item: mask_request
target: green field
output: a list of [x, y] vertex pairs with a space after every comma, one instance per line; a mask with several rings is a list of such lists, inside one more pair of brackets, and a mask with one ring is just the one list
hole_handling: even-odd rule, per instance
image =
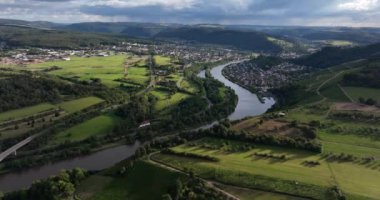
[[[324, 199], [323, 192], [327, 188], [332, 187], [337, 181], [340, 188], [345, 192], [355, 195], [364, 196], [375, 199], [380, 196], [380, 180], [380, 173], [379, 169], [374, 169], [358, 164], [347, 162], [340, 163], [336, 162], [331, 163], [321, 159], [319, 155], [312, 153], [303, 151], [284, 148], [255, 145], [255, 149], [247, 151], [230, 153], [223, 150], [215, 150], [204, 148], [200, 145], [194, 146], [181, 145], [171, 149], [180, 152], [189, 152], [197, 154], [213, 156], [219, 158], [220, 162], [207, 162], [200, 160], [163, 154], [157, 155], [156, 159], [158, 159], [165, 163], [184, 169], [191, 169], [201, 176], [206, 178], [215, 179], [222, 182], [239, 186], [264, 189], [271, 189], [276, 191], [299, 195], [304, 195], [320, 199]], [[265, 158], [254, 156], [255, 152], [286, 155], [287, 160], [277, 160], [273, 158]], [[203, 139], [199, 144], [206, 142], [212, 144], [218, 143], [227, 144], [232, 144], [235, 142], [231, 141], [212, 139]], [[307, 160], [319, 161], [320, 165], [313, 167], [306, 166], [301, 163]], [[296, 181], [300, 184], [298, 190], [287, 184], [292, 181]], [[302, 189], [301, 185], [309, 186]], [[347, 175], [353, 172], [352, 177]]]
[[231, 186], [221, 186], [222, 189], [236, 196], [242, 200], [307, 200], [305, 199], [282, 194], [274, 193], [263, 191], [249, 189], [245, 189]]
[[6, 121], [9, 120], [22, 118], [36, 114], [46, 111], [51, 110], [57, 108], [53, 105], [48, 103], [45, 103], [41, 104], [23, 108], [9, 111], [1, 113], [0, 116], [0, 122]]
[[171, 58], [169, 57], [157, 55], [155, 56], [154, 57], [156, 64], [160, 66], [169, 65], [171, 64]]
[[48, 72], [50, 74], [62, 76], [72, 78], [77, 78], [81, 80], [89, 80], [92, 78], [97, 78], [101, 79], [102, 83], [110, 87], [115, 87], [121, 84], [113, 80], [124, 77], [124, 65], [126, 61], [126, 55], [113, 55], [115, 56], [101, 57], [92, 57], [88, 58], [76, 57], [72, 57], [70, 61], [51, 61], [38, 64], [33, 64], [28, 66], [28, 69], [33, 70], [40, 70], [47, 69], [53, 66], [57, 66], [63, 69], [61, 69]]
[[61, 143], [67, 141], [67, 140], [72, 141], [80, 141], [88, 138], [94, 136], [102, 135], [110, 133], [114, 127], [120, 119], [115, 116], [109, 115], [103, 115], [93, 118], [66, 130], [57, 134], [52, 142], [57, 143]]
[[339, 87], [338, 85], [334, 85], [327, 88], [323, 88], [325, 89], [321, 90], [321, 94], [325, 97], [330, 101], [339, 102], [350, 102], [350, 100]]
[[74, 113], [82, 110], [86, 108], [100, 103], [104, 101], [105, 100], [95, 97], [84, 97], [86, 98], [82, 98], [70, 101], [66, 101], [62, 103], [58, 104], [58, 108], [59, 107], [69, 113]]
[[380, 89], [371, 88], [355, 87], [343, 87], [343, 88], [346, 92], [354, 101], [358, 101], [359, 98], [362, 97], [366, 99], [371, 98], [372, 98], [378, 102], [380, 102]]
[[167, 191], [174, 186], [175, 182], [181, 175], [164, 169], [144, 161], [138, 161], [134, 166], [132, 170], [128, 171], [126, 175], [117, 177], [103, 177], [91, 178], [83, 182], [80, 186], [77, 193], [85, 200], [123, 200], [127, 199], [140, 200], [154, 200], [161, 199], [161, 196], [169, 192]]
[[196, 93], [200, 91], [199, 90], [197, 86], [193, 83], [187, 80], [182, 80], [180, 84], [181, 88], [183, 88], [183, 89], [192, 93]]
[[158, 100], [155, 105], [155, 110], [159, 112], [176, 105], [187, 98], [191, 96], [190, 95], [178, 92], [172, 95], [165, 91], [157, 89], [154, 90], [150, 92], [158, 99]]
[[284, 48], [285, 49], [289, 49], [294, 48], [294, 44], [290, 42], [283, 40], [272, 37], [267, 37], [267, 39], [275, 44], [276, 44]]
[[339, 47], [350, 46], [354, 45], [354, 43], [350, 41], [340, 40], [329, 40], [325, 42], [330, 45]]
[[128, 69], [128, 73], [127, 80], [135, 84], [142, 85], [146, 85], [149, 80], [149, 75], [150, 75], [148, 70], [147, 67], [129, 67]]

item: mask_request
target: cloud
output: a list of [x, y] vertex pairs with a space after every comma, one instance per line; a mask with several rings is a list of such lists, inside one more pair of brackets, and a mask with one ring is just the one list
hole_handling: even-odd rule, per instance
[[352, 1], [339, 4], [338, 7], [339, 8], [345, 10], [361, 11], [365, 11], [370, 10], [374, 8], [378, 5], [378, 0], [356, 0]]
[[214, 23], [237, 24], [282, 25], [334, 25], [339, 26], [343, 25], [348, 26], [380, 26], [377, 19], [380, 15], [380, 0], [0, 0], [0, 18], [11, 18], [31, 20], [53, 20], [57, 22], [64, 22], [68, 23], [86, 21], [130, 21], [153, 22], [182, 23]]

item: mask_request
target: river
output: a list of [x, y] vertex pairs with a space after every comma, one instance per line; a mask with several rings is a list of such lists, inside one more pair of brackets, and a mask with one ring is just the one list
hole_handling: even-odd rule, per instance
[[4, 192], [8, 192], [25, 188], [29, 187], [35, 180], [47, 178], [52, 175], [56, 175], [63, 169], [72, 169], [78, 167], [88, 170], [100, 170], [108, 168], [119, 162], [132, 156], [140, 145], [140, 142], [136, 142], [132, 145], [124, 145], [100, 151], [89, 155], [83, 156], [68, 160], [53, 163], [42, 166], [20, 171], [21, 172], [14, 172], [2, 175], [0, 175], [0, 191]]
[[[223, 83], [227, 86], [232, 88], [235, 92], [238, 97], [238, 103], [236, 108], [234, 112], [228, 117], [231, 121], [240, 119], [251, 116], [256, 116], [260, 115], [264, 113], [275, 104], [275, 99], [268, 97], [263, 98], [263, 102], [260, 101], [257, 95], [253, 93], [230, 81], [222, 75], [223, 68], [235, 62], [219, 65], [211, 69], [211, 76]], [[202, 70], [198, 75], [198, 77], [205, 78], [205, 70]]]
[[[70, 169], [78, 167], [88, 170], [100, 170], [108, 168], [121, 161], [132, 156], [140, 145], [137, 141], [134, 145], [124, 145], [104, 150], [85, 156], [63, 161], [53, 163], [42, 166], [16, 172], [0, 175], [0, 191], [7, 192], [29, 187], [35, 180], [47, 178], [47, 177], [58, 174], [63, 169]], [[264, 98], [265, 103], [261, 103], [256, 95], [226, 79], [222, 74], [222, 69], [229, 64], [224, 64], [216, 67], [211, 70], [211, 75], [215, 78], [233, 89], [237, 95], [239, 100], [236, 109], [229, 117], [230, 120], [236, 120], [251, 116], [256, 116], [264, 113], [276, 102], [271, 98]], [[200, 77], [205, 78], [205, 71], [201, 71], [198, 75]], [[200, 128], [207, 128], [217, 123], [215, 122]]]

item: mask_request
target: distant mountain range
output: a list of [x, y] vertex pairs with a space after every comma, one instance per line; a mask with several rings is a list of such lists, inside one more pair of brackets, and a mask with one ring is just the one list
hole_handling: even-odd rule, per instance
[[310, 42], [321, 40], [338, 40], [349, 41], [361, 45], [365, 45], [380, 42], [380, 28], [358, 28], [336, 27], [292, 27], [270, 26], [232, 25], [204, 24], [194, 25], [149, 23], [123, 22], [91, 22], [68, 24], [61, 24], [44, 21], [28, 21], [5, 19], [0, 19], [0, 25], [27, 27], [41, 29], [49, 29], [80, 32], [105, 34], [117, 36], [125, 36], [137, 38], [158, 39], [171, 39], [183, 40], [220, 45], [225, 45], [245, 50], [274, 53], [281, 51], [284, 47], [268, 39], [273, 37], [289, 43], [295, 43], [295, 41]]

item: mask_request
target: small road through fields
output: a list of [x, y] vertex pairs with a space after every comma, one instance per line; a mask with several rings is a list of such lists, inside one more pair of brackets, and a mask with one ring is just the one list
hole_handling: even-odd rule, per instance
[[[196, 177], [199, 179], [205, 183], [206, 183], [207, 186], [223, 194], [229, 198], [230, 199], [236, 200], [240, 200], [240, 198], [236, 197], [236, 196], [225, 191], [214, 185], [221, 184], [216, 182], [207, 180], [199, 177]], [[148, 155], [148, 161], [151, 163], [166, 169], [172, 171], [183, 174], [187, 175], [189, 174], [179, 169], [175, 168], [171, 166], [155, 160], [151, 158], [153, 156], [159, 153], [160, 152], [156, 152]]]

